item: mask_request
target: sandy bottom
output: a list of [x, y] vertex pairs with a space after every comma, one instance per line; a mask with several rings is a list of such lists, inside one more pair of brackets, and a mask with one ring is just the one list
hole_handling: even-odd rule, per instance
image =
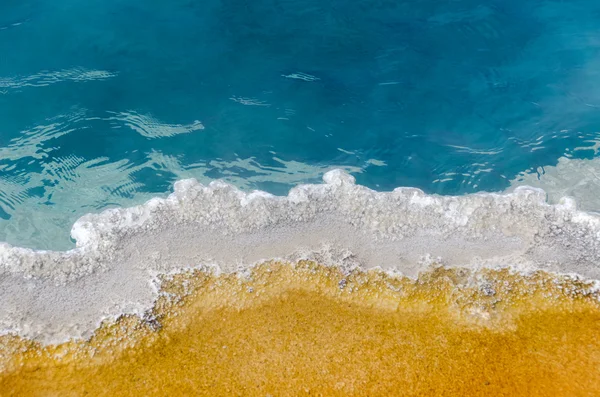
[[305, 262], [293, 266], [279, 263], [266, 263], [245, 274], [216, 276], [199, 270], [163, 279], [162, 294], [152, 313], [144, 319], [128, 316], [102, 326], [91, 340], [46, 347], [14, 336], [0, 337], [0, 396], [157, 396], [196, 395], [225, 396], [347, 395], [392, 396], [600, 396], [600, 303], [587, 284], [542, 273], [524, 276], [505, 271], [477, 271], [434, 269], [415, 280], [391, 277], [375, 271], [344, 274], [339, 270]]

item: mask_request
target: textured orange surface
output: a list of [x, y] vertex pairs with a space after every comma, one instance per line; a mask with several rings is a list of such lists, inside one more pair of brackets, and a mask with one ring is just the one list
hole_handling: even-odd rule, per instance
[[90, 341], [43, 347], [16, 337], [0, 337], [0, 396], [175, 396], [179, 395], [242, 396], [330, 395], [349, 396], [600, 396], [600, 308], [597, 295], [591, 294], [587, 285], [541, 273], [525, 277], [505, 271], [483, 271], [475, 274], [467, 271], [435, 269], [415, 281], [374, 272], [344, 275], [337, 270], [306, 262], [294, 267], [277, 263], [264, 264], [247, 275], [212, 276], [199, 271], [174, 276], [163, 282], [163, 295], [156, 304], [151, 321], [130, 317], [102, 326]]

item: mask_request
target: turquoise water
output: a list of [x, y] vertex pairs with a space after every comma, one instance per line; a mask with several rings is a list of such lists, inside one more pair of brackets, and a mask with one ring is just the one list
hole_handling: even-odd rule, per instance
[[354, 174], [359, 183], [381, 191], [400, 186], [416, 186], [429, 193], [450, 194], [505, 190], [518, 173], [556, 164], [559, 158], [594, 158], [600, 125], [600, 3], [588, 0], [558, 1], [358, 1], [122, 0], [3, 0], [0, 4], [0, 240], [21, 246], [62, 249], [70, 247], [69, 228], [80, 215], [114, 206], [128, 206], [170, 191], [175, 180], [193, 176], [204, 182], [221, 177], [245, 189], [257, 188], [281, 195], [298, 182], [317, 182], [325, 170], [340, 167]]

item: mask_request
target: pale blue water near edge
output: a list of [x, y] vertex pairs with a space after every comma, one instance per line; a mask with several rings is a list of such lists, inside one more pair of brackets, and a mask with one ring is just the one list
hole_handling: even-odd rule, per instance
[[449, 194], [504, 190], [518, 172], [556, 163], [559, 157], [593, 158], [600, 125], [600, 2], [588, 0], [568, 1], [379, 1], [159, 0], [4, 0], [0, 2], [0, 241], [28, 247], [62, 249], [72, 246], [68, 234], [71, 224], [82, 214], [117, 205], [130, 205], [169, 191], [176, 178], [195, 177], [205, 181], [223, 177], [243, 188], [258, 188], [280, 195], [299, 182], [316, 182], [326, 169], [340, 166], [354, 173], [359, 183], [381, 191], [400, 186], [416, 186], [430, 193]]

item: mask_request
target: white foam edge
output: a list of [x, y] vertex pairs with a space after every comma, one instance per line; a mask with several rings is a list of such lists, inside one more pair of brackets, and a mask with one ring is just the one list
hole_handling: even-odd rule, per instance
[[219, 180], [205, 186], [192, 179], [177, 181], [173, 193], [164, 199], [156, 198], [136, 207], [112, 209], [83, 216], [74, 224], [71, 234], [76, 241], [76, 248], [67, 252], [39, 251], [0, 244], [0, 329], [47, 343], [58, 343], [68, 339], [89, 337], [102, 321], [124, 314], [142, 314], [152, 307], [159, 293], [154, 281], [157, 275], [210, 265], [222, 272], [241, 272], [254, 264], [277, 258], [291, 262], [308, 259], [349, 269], [378, 267], [385, 271], [415, 277], [430, 266], [432, 258], [446, 266], [475, 269], [506, 267], [522, 272], [542, 270], [559, 274], [572, 274], [587, 280], [600, 280], [600, 216], [578, 211], [574, 199], [566, 198], [555, 205], [547, 204], [544, 190], [520, 186], [508, 194], [483, 193], [461, 196], [428, 195], [416, 188], [398, 188], [390, 192], [378, 192], [356, 184], [352, 176], [339, 169], [325, 173], [323, 184], [301, 185], [292, 189], [287, 196], [279, 197], [258, 191], [246, 193]]

